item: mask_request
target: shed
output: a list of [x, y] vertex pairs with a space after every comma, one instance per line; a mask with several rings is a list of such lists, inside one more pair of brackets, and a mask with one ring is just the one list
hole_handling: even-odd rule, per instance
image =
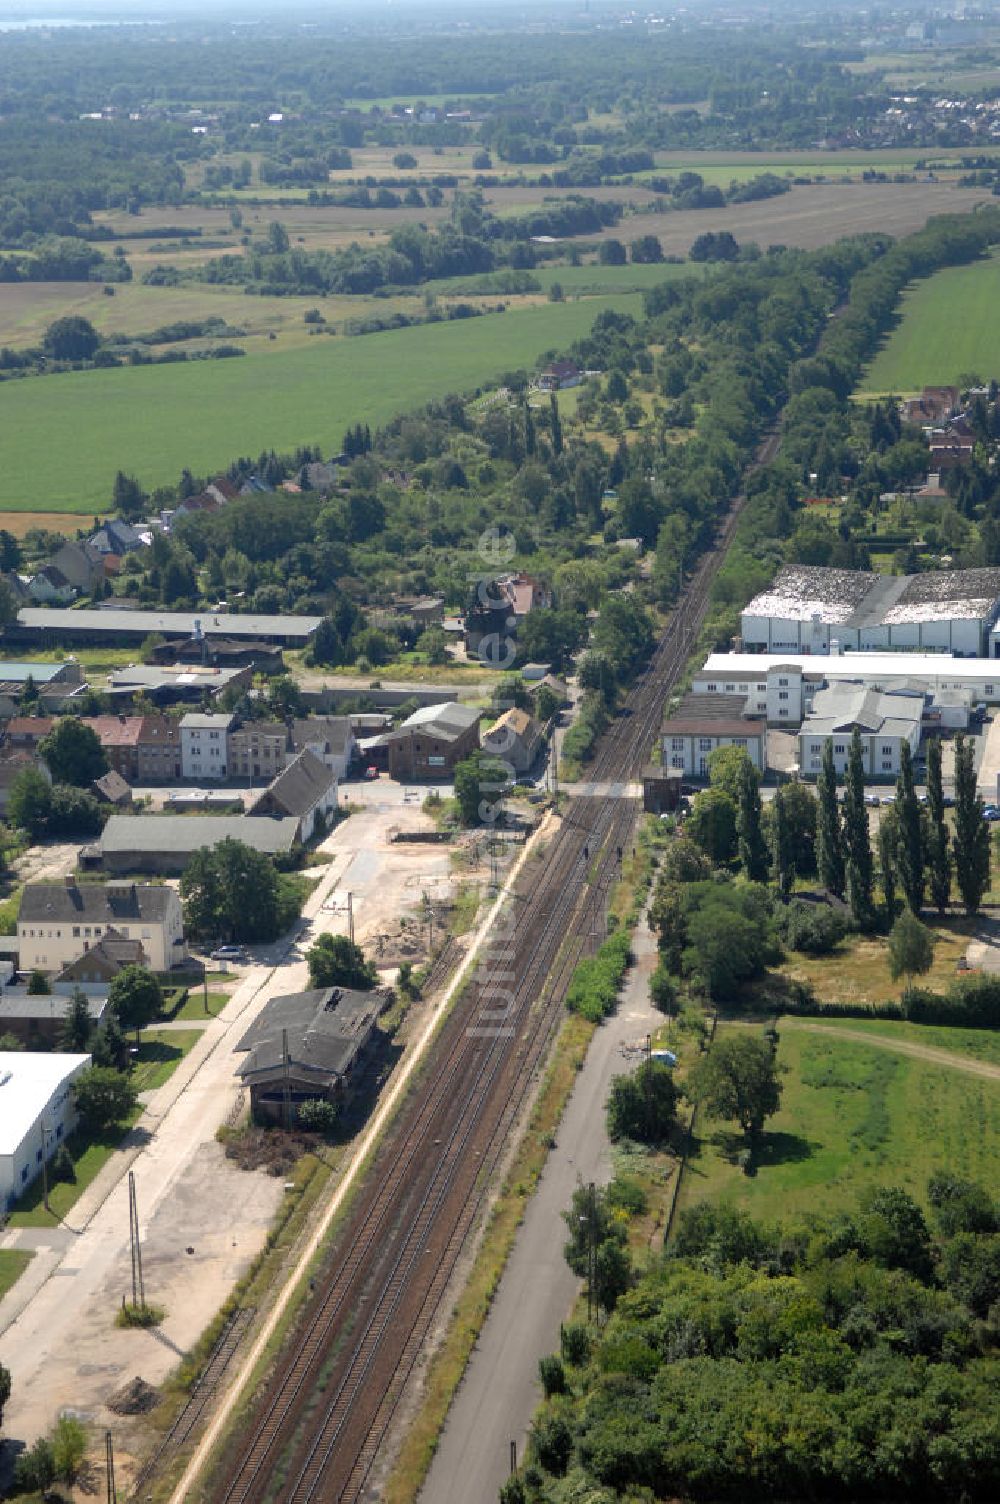
[[372, 1044], [378, 1018], [386, 1003], [386, 995], [379, 991], [365, 992], [328, 988], [280, 996], [271, 1000], [234, 1048], [245, 1056], [237, 1072], [250, 1091], [253, 1116], [273, 1121], [293, 1120], [302, 1102], [309, 1100], [344, 1100]]

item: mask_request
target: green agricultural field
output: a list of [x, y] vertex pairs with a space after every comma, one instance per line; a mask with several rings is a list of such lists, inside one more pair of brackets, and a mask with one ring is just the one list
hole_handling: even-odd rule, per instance
[[994, 257], [965, 266], [945, 269], [909, 289], [903, 296], [900, 322], [865, 373], [860, 384], [861, 395], [892, 392], [902, 394], [917, 392], [925, 385], [951, 384], [966, 374], [975, 374], [986, 381], [1000, 376], [1000, 258]]
[[[711, 273], [709, 264], [685, 263], [629, 264], [622, 266], [605, 266], [596, 261], [578, 266], [566, 265], [546, 266], [533, 269], [530, 274], [546, 295], [553, 284], [558, 283], [568, 297], [596, 295], [647, 290], [665, 282], [696, 276], [703, 278]], [[440, 296], [480, 296], [496, 298], [495, 281], [500, 273], [493, 272], [464, 277], [441, 279], [433, 282], [433, 290]], [[636, 238], [641, 232], [639, 220], [627, 222], [631, 230], [630, 238]]]
[[135, 473], [147, 488], [174, 481], [184, 466], [203, 473], [225, 467], [235, 456], [311, 443], [329, 452], [339, 445], [344, 428], [357, 422], [383, 423], [397, 413], [449, 392], [466, 392], [512, 368], [531, 367], [547, 352], [563, 349], [589, 330], [595, 317], [606, 308], [640, 314], [641, 297], [632, 293], [527, 308], [477, 319], [440, 323], [350, 339], [318, 338], [292, 351], [274, 347], [242, 359], [83, 372], [29, 379], [0, 385], [0, 430], [4, 435], [4, 463], [0, 477], [0, 511], [61, 511], [86, 515], [107, 504], [117, 469]]
[[721, 1196], [767, 1220], [820, 1210], [828, 1214], [854, 1205], [859, 1194], [874, 1184], [898, 1184], [922, 1200], [929, 1174], [948, 1165], [990, 1186], [996, 1183], [996, 1159], [1000, 1146], [1000, 1084], [853, 1041], [780, 1029], [779, 1062], [784, 1068], [782, 1109], [769, 1123], [755, 1176], [745, 1176], [735, 1160], [743, 1141], [731, 1125], [700, 1116], [682, 1194], [682, 1206]]

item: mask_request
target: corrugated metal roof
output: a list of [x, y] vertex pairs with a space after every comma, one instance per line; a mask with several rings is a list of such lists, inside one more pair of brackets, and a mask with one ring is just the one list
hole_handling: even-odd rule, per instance
[[268, 855], [289, 851], [297, 838], [298, 822], [295, 818], [207, 815], [158, 815], [144, 816], [112, 815], [106, 824], [99, 843], [102, 854], [152, 853], [163, 852], [181, 854], [216, 845], [226, 838], [237, 839]]
[[322, 618], [313, 616], [219, 613], [209, 611], [177, 612], [142, 610], [102, 610], [98, 609], [58, 610], [25, 606], [18, 612], [18, 624], [23, 627], [58, 632], [134, 633], [143, 636], [154, 634], [193, 636], [197, 627], [206, 636], [220, 635], [231, 637], [285, 637], [306, 640], [315, 632]]

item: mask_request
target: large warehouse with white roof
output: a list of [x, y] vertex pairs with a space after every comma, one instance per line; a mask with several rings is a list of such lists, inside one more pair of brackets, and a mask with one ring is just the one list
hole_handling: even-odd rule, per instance
[[72, 1082], [91, 1064], [91, 1055], [36, 1052], [0, 1051], [0, 1212], [7, 1211], [41, 1171], [43, 1155], [47, 1161], [76, 1125], [76, 1114], [71, 1091]]
[[[940, 650], [968, 657], [990, 654], [991, 634], [1000, 613], [1000, 567], [894, 576], [794, 564], [781, 569], [770, 587], [752, 600], [741, 614], [742, 645], [749, 651], [828, 654], [839, 649], [880, 650]], [[1000, 651], [1000, 638], [992, 650]]]

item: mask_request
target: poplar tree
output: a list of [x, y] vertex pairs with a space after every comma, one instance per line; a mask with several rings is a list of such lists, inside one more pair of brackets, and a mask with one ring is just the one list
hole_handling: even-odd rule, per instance
[[878, 845], [880, 874], [887, 921], [891, 926], [895, 917], [896, 895], [896, 864], [898, 844], [898, 828], [894, 811], [888, 811], [880, 820], [878, 831]]
[[864, 800], [864, 770], [862, 748], [859, 729], [855, 727], [852, 735], [845, 784], [845, 794], [843, 806], [843, 826], [846, 863], [846, 891], [854, 922], [861, 930], [870, 927], [873, 915], [873, 862], [867, 809]]
[[833, 756], [832, 739], [827, 739], [823, 752], [820, 772], [817, 779], [817, 833], [816, 837], [817, 865], [820, 879], [824, 887], [835, 896], [843, 898], [845, 891], [845, 870], [843, 840], [836, 794], [837, 780]]
[[783, 788], [778, 788], [771, 806], [771, 823], [770, 832], [773, 876], [780, 896], [785, 901], [790, 895], [796, 873], [792, 835], [787, 814]]
[[737, 824], [739, 861], [747, 878], [755, 882], [765, 882], [768, 874], [769, 856], [762, 828], [762, 814], [758, 780], [754, 767], [748, 757], [741, 766], [739, 775]]
[[558, 404], [555, 392], [551, 392], [550, 397], [550, 428], [553, 451], [556, 456], [560, 455], [563, 450], [563, 436]]
[[944, 915], [950, 898], [951, 886], [951, 864], [948, 833], [944, 817], [944, 802], [942, 776], [942, 752], [939, 738], [934, 737], [929, 740], [927, 754], [928, 829], [926, 833], [930, 894], [932, 902], [940, 914]]
[[990, 882], [990, 831], [983, 815], [984, 805], [977, 792], [972, 745], [960, 734], [955, 742], [955, 827], [953, 841], [956, 878], [966, 913], [972, 915], [977, 912]]
[[906, 901], [913, 912], [919, 915], [923, 903], [925, 884], [925, 858], [921, 812], [915, 791], [911, 751], [907, 741], [902, 743], [900, 772], [897, 779], [895, 808], [898, 824], [898, 840], [897, 869], [900, 882]]

